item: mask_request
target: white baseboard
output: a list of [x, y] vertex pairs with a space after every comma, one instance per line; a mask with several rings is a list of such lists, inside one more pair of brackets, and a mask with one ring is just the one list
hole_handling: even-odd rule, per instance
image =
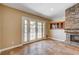
[[[56, 38], [48, 37], [53, 40], [57, 40], [57, 38]], [[58, 40], [59, 40], [59, 39], [58, 38]]]
[[54, 38], [48, 37], [48, 39], [52, 39]]
[[0, 53], [4, 51], [12, 49], [18, 47], [23, 46], [23, 44], [18, 44], [20, 45], [16, 45], [11, 47], [5, 48], [0, 50]]
[[[23, 43], [23, 46], [24, 44], [29, 44], [40, 41], [43, 39], [33, 40], [34, 41], [26, 42], [26, 43]], [[43, 40], [44, 40], [44, 39]]]
[[30, 42], [24, 43], [14, 46], [8, 47], [9, 48], [0, 49], [0, 53], [4, 51], [12, 49], [17, 47], [24, 46], [22, 45], [31, 43], [43, 40], [41, 39], [37, 40], [35, 40]]
[[12, 49], [18, 47], [25, 45], [23, 44], [28, 44], [38, 41], [43, 40], [41, 39], [37, 40], [35, 40], [30, 42], [24, 43], [14, 46], [8, 47], [9, 48], [0, 49], [0, 53], [4, 51]]
[[64, 42], [65, 41], [60, 39], [54, 38], [52, 38], [50, 37], [51, 40], [60, 41], [60, 42]]

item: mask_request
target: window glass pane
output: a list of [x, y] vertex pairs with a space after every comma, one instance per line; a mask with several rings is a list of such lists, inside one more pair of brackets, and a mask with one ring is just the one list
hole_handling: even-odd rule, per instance
[[42, 23], [40, 22], [36, 23], [38, 24], [37, 28], [38, 30], [37, 34], [37, 38], [42, 38]]
[[27, 20], [25, 20], [24, 23], [24, 42], [28, 41], [27, 40]]
[[30, 40], [35, 40], [36, 38], [36, 22], [34, 21], [30, 21]]

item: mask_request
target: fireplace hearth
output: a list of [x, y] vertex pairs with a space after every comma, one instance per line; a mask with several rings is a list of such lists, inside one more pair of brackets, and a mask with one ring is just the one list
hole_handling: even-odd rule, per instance
[[[77, 32], [70, 31], [70, 33], [67, 29], [66, 34], [66, 41], [65, 42], [66, 44], [74, 46], [79, 47], [79, 32], [75, 33]], [[68, 32], [67, 33], [67, 31], [68, 31]]]
[[79, 42], [79, 31], [78, 33], [74, 32], [66, 32], [66, 38], [68, 42], [72, 42], [70, 41], [75, 42]]

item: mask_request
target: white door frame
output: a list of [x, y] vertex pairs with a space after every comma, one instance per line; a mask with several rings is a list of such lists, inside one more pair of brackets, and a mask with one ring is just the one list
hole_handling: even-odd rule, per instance
[[[26, 43], [29, 42], [29, 31], [30, 33], [29, 29], [29, 25], [30, 27], [29, 22], [29, 18], [25, 17], [26, 16], [22, 16], [22, 28], [21, 26], [22, 30], [22, 43]], [[24, 21], [27, 20], [28, 24], [27, 25], [28, 29], [27, 27], [27, 42], [24, 42], [24, 35], [25, 29], [24, 24], [25, 26]]]
[[22, 42], [24, 45], [25, 41], [24, 43], [24, 35], [25, 29], [24, 24], [25, 26], [24, 21], [25, 20], [27, 20], [28, 24], [27, 25], [28, 29], [27, 27], [27, 42], [26, 43], [31, 42], [30, 39], [30, 21], [35, 21], [36, 23], [36, 38], [35, 42], [37, 40], [41, 40], [37, 38], [38, 31], [37, 33], [38, 29], [37, 28], [38, 24], [37, 23], [40, 22], [42, 23], [42, 40], [43, 38], [43, 23], [46, 23], [41, 21], [36, 20], [32, 20], [29, 18], [25, 16], [22, 16], [22, 20], [21, 18], [22, 24], [21, 28], [22, 30], [22, 36], [21, 34], [22, 38]]

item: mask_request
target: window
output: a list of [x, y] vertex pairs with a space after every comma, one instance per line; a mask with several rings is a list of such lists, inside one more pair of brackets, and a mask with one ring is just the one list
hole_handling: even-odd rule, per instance
[[37, 36], [38, 40], [40, 38], [42, 38], [42, 24], [43, 23], [39, 22], [37, 24]]
[[24, 42], [28, 41], [27, 40], [27, 20], [25, 20], [24, 23], [25, 30], [23, 31], [25, 31], [24, 34]]
[[36, 22], [34, 21], [30, 21], [30, 40], [35, 40], [36, 38]]
[[28, 20], [25, 16], [25, 18], [23, 18], [23, 28], [22, 26], [23, 30], [23, 42], [31, 42], [33, 40], [43, 39], [45, 36], [45, 22], [34, 21], [33, 19], [33, 21], [29, 19]]

